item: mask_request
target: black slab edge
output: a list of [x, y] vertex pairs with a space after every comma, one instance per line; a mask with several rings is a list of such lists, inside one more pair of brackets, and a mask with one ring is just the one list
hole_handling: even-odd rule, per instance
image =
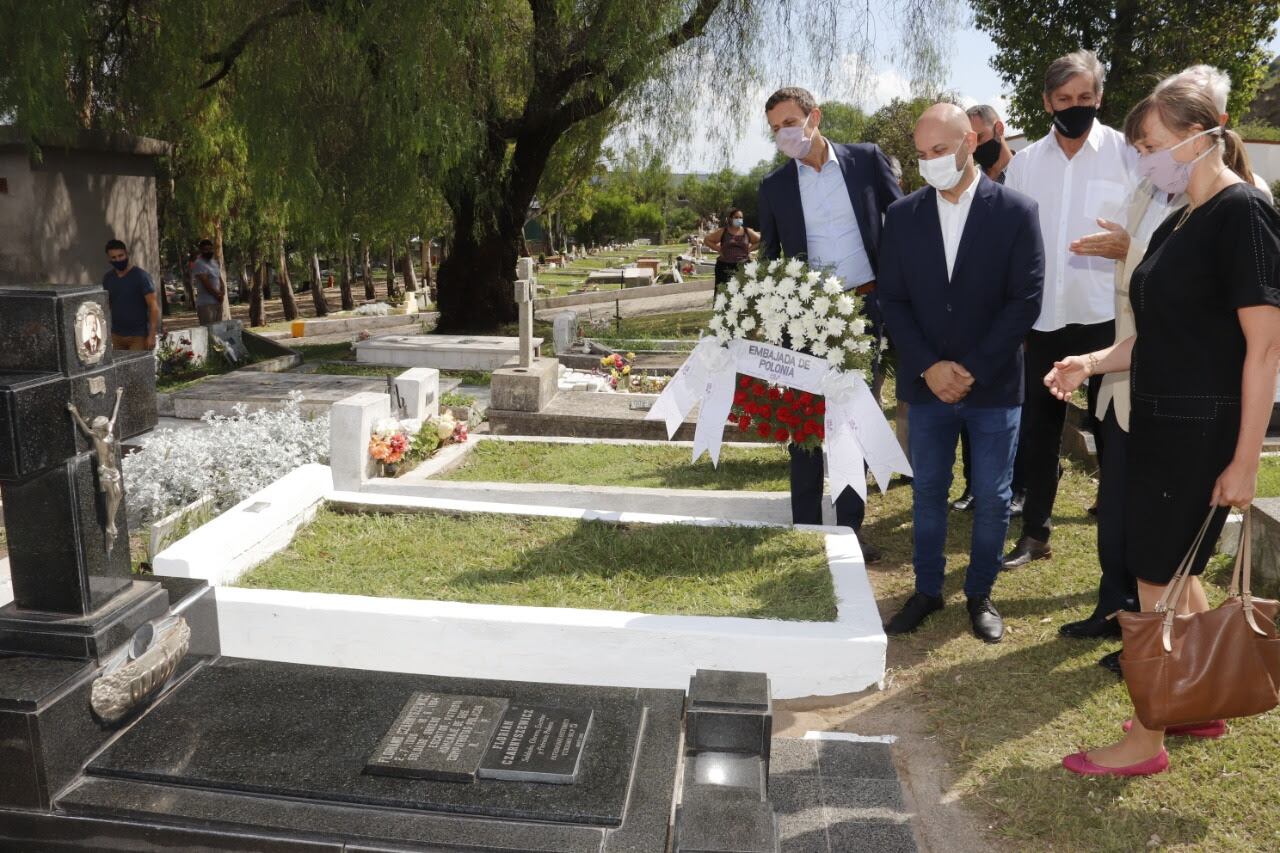
[[[88, 774], [276, 796], [407, 809], [430, 809], [520, 820], [567, 821], [615, 827], [622, 819], [637, 745], [644, 743], [643, 708], [637, 690], [443, 678], [222, 658], [204, 669], [93, 761]], [[409, 695], [418, 688], [473, 695], [504, 696], [534, 704], [590, 704], [596, 713], [594, 735], [584, 756], [579, 784], [569, 786], [483, 781], [468, 785], [363, 775], [364, 762]], [[679, 704], [667, 704], [664, 740], [678, 744]], [[667, 755], [665, 775], [673, 777], [678, 761]]]
[[216, 588], [209, 586], [206, 580], [152, 575], [148, 577], [159, 583], [169, 595], [172, 614], [184, 617], [191, 631], [189, 654], [206, 656], [211, 658], [219, 656], [221, 651], [216, 604]]
[[160, 585], [152, 581], [131, 581], [131, 588], [112, 601], [99, 613], [78, 617], [22, 610], [11, 604], [0, 607], [0, 653], [39, 655], [68, 658], [95, 659], [108, 654], [130, 639], [140, 624], [167, 615], [169, 608], [168, 595]]
[[688, 700], [690, 707], [727, 707], [766, 712], [772, 707], [768, 679], [766, 673], [698, 669], [690, 681]]
[[[108, 331], [110, 327], [110, 309], [108, 295], [100, 286], [59, 284], [0, 285], [0, 339], [6, 343], [0, 350], [0, 370], [28, 370], [35, 368], [44, 371], [74, 374], [85, 370], [76, 353], [74, 322], [76, 312], [82, 302], [93, 301], [102, 307]], [[99, 364], [110, 364], [112, 357], [112, 349], [108, 344]]]
[[696, 789], [685, 793], [678, 811], [676, 820], [674, 853], [778, 853], [779, 845], [777, 822], [771, 805], [765, 801], [720, 796], [716, 793]]

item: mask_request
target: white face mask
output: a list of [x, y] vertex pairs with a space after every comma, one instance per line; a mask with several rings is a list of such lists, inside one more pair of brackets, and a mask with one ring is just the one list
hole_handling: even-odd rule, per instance
[[[809, 117], [807, 117], [803, 125], [798, 127], [782, 127], [775, 134], [775, 145], [785, 155], [794, 159], [802, 159], [808, 155], [812, 147], [814, 134], [805, 137], [805, 131], [809, 124]], [[808, 115], [812, 117], [812, 112]]]
[[941, 156], [927, 160], [921, 159], [917, 161], [921, 175], [931, 186], [940, 191], [950, 190], [958, 184], [964, 175], [964, 165], [957, 165], [960, 153], [959, 147], [956, 153]]

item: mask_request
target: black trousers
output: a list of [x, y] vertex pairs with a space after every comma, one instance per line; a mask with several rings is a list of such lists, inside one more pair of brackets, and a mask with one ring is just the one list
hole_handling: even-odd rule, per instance
[[[823, 454], [820, 449], [808, 450], [789, 444], [790, 460], [791, 501], [793, 524], [822, 524], [822, 504], [824, 489], [824, 473]], [[865, 505], [862, 499], [852, 488], [847, 487], [835, 500], [836, 525], [851, 527], [855, 532], [860, 531], [865, 515]]]
[[[1053, 396], [1042, 381], [1055, 362], [1069, 355], [1079, 355], [1109, 347], [1114, 338], [1114, 321], [1098, 324], [1074, 324], [1049, 332], [1032, 331], [1028, 334], [1025, 356], [1025, 397], [1014, 477], [1015, 486], [1025, 490], [1022, 536], [1048, 542], [1060, 471], [1059, 462], [1067, 405]], [[1096, 401], [1101, 377], [1093, 377], [1088, 386], [1088, 411], [1091, 418], [1096, 408]], [[1095, 423], [1092, 431], [1096, 437], [1102, 433]]]
[[1125, 491], [1129, 435], [1120, 426], [1113, 407], [1109, 408], [1100, 426], [1107, 450], [1100, 460], [1101, 469], [1098, 500], [1097, 533], [1097, 548], [1101, 574], [1095, 616], [1104, 616], [1122, 609], [1137, 610], [1138, 606], [1136, 582], [1126, 563]]

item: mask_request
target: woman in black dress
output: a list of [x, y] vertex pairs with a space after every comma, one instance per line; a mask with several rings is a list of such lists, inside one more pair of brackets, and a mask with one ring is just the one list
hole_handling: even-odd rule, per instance
[[[1131, 280], [1130, 294], [1136, 321], [1137, 335], [1101, 351], [1060, 361], [1044, 379], [1053, 393], [1064, 399], [1092, 374], [1131, 371], [1132, 407], [1125, 512], [1127, 564], [1137, 578], [1142, 609], [1152, 610], [1214, 507], [1212, 523], [1190, 571], [1198, 577], [1211, 555], [1230, 506], [1247, 507], [1254, 497], [1261, 448], [1275, 395], [1280, 347], [1280, 216], [1260, 192], [1223, 164], [1240, 138], [1218, 126], [1218, 111], [1204, 89], [1192, 83], [1174, 83], [1158, 89], [1133, 109], [1142, 112], [1139, 171], [1163, 192], [1186, 193], [1190, 204], [1176, 211], [1158, 228]], [[1147, 730], [1134, 717], [1118, 744], [1065, 757], [1064, 767], [1079, 774], [1135, 776], [1160, 772], [1168, 767], [1163, 730]], [[1192, 578], [1178, 612], [1202, 612], [1210, 607], [1197, 577]], [[1223, 721], [1212, 721], [1167, 732], [1216, 738], [1226, 730]]]

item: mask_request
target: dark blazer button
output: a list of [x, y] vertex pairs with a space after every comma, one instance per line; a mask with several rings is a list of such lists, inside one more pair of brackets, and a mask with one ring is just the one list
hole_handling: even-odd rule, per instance
[[949, 312], [953, 311], [952, 310], [952, 306], [949, 304], [946, 305], [946, 310]]

